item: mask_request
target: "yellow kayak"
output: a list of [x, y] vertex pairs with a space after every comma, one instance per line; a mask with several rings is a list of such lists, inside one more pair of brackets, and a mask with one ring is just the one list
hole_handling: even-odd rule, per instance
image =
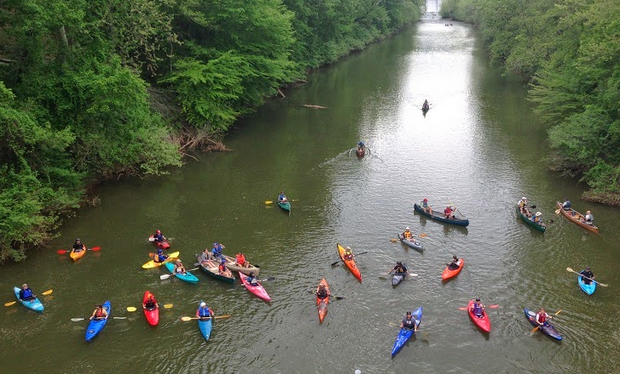
[[75, 251], [73, 248], [70, 253], [70, 258], [74, 261], [76, 261], [82, 257], [83, 257], [87, 250], [87, 248], [88, 247], [84, 246], [82, 251], [76, 252]]
[[179, 257], [180, 252], [178, 251], [176, 252], [170, 253], [168, 258], [163, 262], [156, 262], [152, 260], [142, 265], [142, 268], [145, 269], [155, 268], [160, 266], [167, 262]]

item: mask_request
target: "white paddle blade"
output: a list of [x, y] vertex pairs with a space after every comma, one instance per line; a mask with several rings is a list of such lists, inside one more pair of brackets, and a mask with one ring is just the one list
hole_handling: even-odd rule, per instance
[[160, 276], [160, 280], [165, 280], [171, 277], [171, 275], [169, 274], [164, 274]]

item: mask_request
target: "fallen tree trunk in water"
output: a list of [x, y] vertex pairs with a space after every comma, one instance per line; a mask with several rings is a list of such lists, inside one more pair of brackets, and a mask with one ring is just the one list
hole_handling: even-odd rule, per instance
[[327, 107], [322, 106], [318, 105], [308, 104], [302, 104], [301, 106], [314, 109], [327, 109]]

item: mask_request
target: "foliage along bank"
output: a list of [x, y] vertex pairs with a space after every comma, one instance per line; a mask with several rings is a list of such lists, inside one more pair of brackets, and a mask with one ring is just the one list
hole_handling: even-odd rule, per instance
[[419, 19], [422, 0], [89, 0], [5, 0], [0, 8], [0, 261], [24, 259], [27, 248], [43, 245], [51, 238], [63, 215], [83, 204], [86, 187], [117, 175], [160, 175], [168, 167], [181, 165], [182, 134], [201, 134], [211, 139], [220, 139], [237, 118], [253, 110], [281, 87], [304, 76], [306, 70], [332, 62], [351, 51], [392, 34]]
[[620, 205], [620, 2], [612, 0], [546, 0], [534, 1], [512, 0], [444, 0], [440, 14], [444, 17], [462, 20], [477, 25], [487, 44], [491, 60], [504, 68], [506, 73], [521, 75], [530, 83], [529, 98], [537, 104], [536, 110], [542, 124], [548, 128], [549, 140], [553, 153], [550, 157], [551, 169], [563, 172], [570, 176], [579, 176], [591, 189], [584, 193], [583, 198], [612, 205]]

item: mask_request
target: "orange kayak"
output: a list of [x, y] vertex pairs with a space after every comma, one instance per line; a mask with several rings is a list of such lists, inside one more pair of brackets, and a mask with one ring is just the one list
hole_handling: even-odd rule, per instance
[[[327, 313], [327, 305], [329, 302], [329, 296], [323, 299], [320, 299], [317, 295], [316, 299], [316, 303], [317, 305], [319, 320], [321, 324]], [[323, 278], [317, 287], [317, 290], [315, 294], [318, 293], [319, 287], [324, 284], [329, 294], [329, 286], [325, 279]]]
[[459, 274], [462, 269], [464, 266], [464, 259], [461, 258], [459, 259], [460, 263], [460, 267], [456, 269], [450, 269], [448, 265], [442, 273], [442, 281], [445, 281], [454, 277]]
[[355, 277], [361, 282], [362, 282], [362, 277], [360, 272], [356, 264], [354, 259], [345, 260], [344, 255], [346, 251], [344, 247], [337, 243], [337, 248], [341, 259]]
[[87, 248], [88, 247], [84, 246], [84, 249], [78, 252], [75, 252], [73, 248], [71, 251], [70, 254], [71, 260], [72, 258], [75, 262], [76, 261], [82, 257], [83, 257], [87, 250]]

